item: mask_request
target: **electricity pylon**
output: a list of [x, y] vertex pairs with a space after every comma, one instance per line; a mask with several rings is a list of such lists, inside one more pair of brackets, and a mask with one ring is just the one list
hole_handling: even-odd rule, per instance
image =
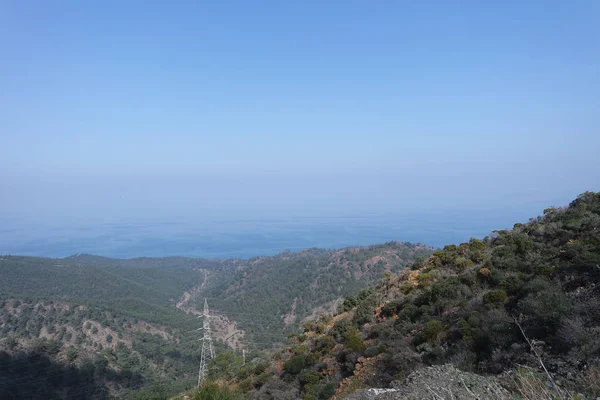
[[203, 337], [199, 340], [203, 342], [202, 344], [202, 348], [200, 365], [198, 379], [198, 388], [200, 387], [201, 383], [208, 373], [208, 363], [210, 359], [214, 358], [214, 352], [212, 343], [212, 339], [210, 334], [209, 310], [207, 300], [205, 298], [203, 315], [197, 318], [203, 317], [203, 327], [196, 330], [203, 330]]

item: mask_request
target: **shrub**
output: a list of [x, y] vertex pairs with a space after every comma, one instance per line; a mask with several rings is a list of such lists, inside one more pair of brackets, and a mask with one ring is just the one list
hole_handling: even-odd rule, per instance
[[472, 328], [470, 324], [465, 320], [464, 319], [459, 322], [459, 326], [458, 329], [463, 339], [469, 341], [467, 340], [472, 340], [476, 331], [476, 330]]
[[321, 372], [327, 369], [328, 368], [328, 364], [325, 362], [320, 362], [315, 365], [315, 369], [319, 372]]
[[259, 388], [263, 386], [270, 377], [270, 375], [264, 372], [255, 377], [253, 383], [256, 388]]
[[399, 314], [399, 318], [398, 321], [404, 320], [408, 320], [412, 322], [416, 322], [421, 316], [423, 314], [423, 310], [413, 304], [407, 304], [409, 305], [405, 306]]
[[522, 257], [534, 248], [534, 244], [533, 239], [526, 234], [522, 233], [521, 234], [517, 234], [512, 237], [514, 245], [515, 243], [516, 253]]
[[252, 388], [253, 387], [251, 378], [246, 378], [239, 383], [239, 387], [243, 392], [247, 392], [251, 390]]
[[305, 369], [300, 373], [298, 377], [299, 381], [302, 385], [313, 384], [315, 384], [319, 382], [320, 378], [320, 374], [317, 371]]
[[383, 334], [385, 331], [389, 329], [388, 326], [384, 323], [380, 324], [374, 325], [370, 329], [368, 337], [372, 339], [372, 338], [376, 338]]
[[415, 270], [416, 270], [425, 266], [426, 265], [426, 261], [424, 257], [418, 257], [410, 267], [410, 269]]
[[296, 375], [300, 373], [305, 366], [306, 362], [306, 359], [304, 355], [295, 355], [283, 364], [283, 370], [288, 373], [292, 375]]
[[472, 250], [483, 250], [485, 247], [485, 245], [482, 241], [475, 238], [471, 238], [469, 242], [469, 244]]
[[425, 272], [427, 273], [422, 273], [417, 276], [417, 280], [418, 280], [420, 286], [424, 287], [426, 286], [431, 282], [432, 278], [433, 278], [431, 273], [429, 272]]
[[322, 335], [315, 339], [315, 350], [319, 352], [327, 351], [333, 347], [334, 347], [335, 343], [333, 339], [329, 336], [325, 335]]
[[489, 304], [503, 304], [507, 297], [506, 291], [502, 290], [492, 290], [484, 294], [483, 299], [484, 303]]
[[382, 348], [379, 346], [369, 346], [371, 347], [367, 347], [364, 352], [364, 356], [367, 357], [367, 358], [376, 356], [382, 352]]
[[346, 346], [353, 352], [361, 352], [365, 346], [363, 341], [360, 336], [358, 329], [352, 325], [346, 332], [344, 336]]
[[466, 258], [461, 256], [462, 257], [458, 257], [455, 261], [455, 264], [457, 268], [463, 270], [473, 265], [474, 264], [472, 260]]
[[384, 305], [381, 311], [381, 314], [386, 317], [391, 317], [395, 315], [398, 311], [398, 310], [401, 306], [400, 302], [396, 300], [393, 300]]
[[514, 295], [518, 293], [521, 289], [523, 286], [523, 282], [519, 277], [512, 275], [504, 278], [501, 283], [502, 288], [508, 293], [506, 294]]
[[67, 359], [68, 362], [70, 363], [74, 361], [77, 357], [78, 354], [76, 348], [72, 345], [68, 347], [66, 355]]
[[413, 287], [412, 283], [408, 282], [404, 282], [400, 285], [400, 289], [402, 293], [406, 295], [410, 293], [413, 289]]
[[432, 348], [427, 345], [425, 351], [422, 355], [422, 357], [423, 361], [429, 364], [441, 361], [444, 358], [445, 352], [443, 348], [438, 346]]
[[477, 274], [478, 278], [482, 280], [489, 280], [491, 276], [491, 270], [488, 268], [484, 267], [480, 269], [479, 270]]
[[267, 363], [262, 362], [257, 364], [256, 365], [254, 368], [254, 373], [255, 375], [259, 375], [263, 373], [267, 369], [268, 365]]
[[330, 333], [337, 342], [341, 342], [343, 340], [345, 332], [348, 330], [351, 325], [351, 322], [347, 319], [342, 319], [335, 322], [331, 330], [330, 329]]
[[[442, 261], [441, 256], [443, 256], [443, 252], [440, 253], [436, 252], [431, 256], [428, 261], [428, 265], [432, 266], [433, 267], [439, 267], [442, 265]], [[438, 253], [437, 255], [435, 254]]]
[[472, 251], [470, 254], [470, 259], [475, 263], [479, 264], [485, 262], [490, 258], [489, 254], [483, 251]]
[[335, 395], [336, 391], [336, 390], [335, 386], [331, 383], [329, 383], [324, 385], [319, 394], [319, 398], [323, 400], [328, 399]]
[[461, 283], [469, 287], [470, 287], [474, 286], [476, 282], [475, 275], [475, 274], [471, 272], [467, 272], [460, 275], [459, 278], [460, 283]]
[[425, 324], [424, 331], [425, 336], [430, 340], [435, 340], [440, 332], [442, 331], [443, 327], [442, 322], [438, 320], [430, 320]]
[[[207, 382], [202, 384], [198, 391], [194, 394], [193, 399], [196, 400], [233, 400], [242, 398], [236, 393], [225, 386], [220, 385], [216, 383], [211, 382]], [[165, 396], [161, 396], [162, 398], [167, 397]]]
[[550, 279], [551, 279], [554, 274], [556, 269], [554, 266], [546, 265], [542, 265], [537, 268], [536, 274], [540, 276], [546, 277]]
[[338, 311], [342, 312], [346, 312], [351, 310], [355, 307], [356, 307], [358, 303], [356, 299], [352, 296], [348, 296], [343, 302], [340, 306]]
[[554, 333], [560, 326], [564, 318], [572, 314], [573, 310], [573, 306], [569, 300], [559, 288], [552, 286], [546, 290], [530, 294], [521, 302], [524, 312], [530, 316], [533, 320], [533, 326], [539, 329], [541, 328], [545, 330], [547, 334]]

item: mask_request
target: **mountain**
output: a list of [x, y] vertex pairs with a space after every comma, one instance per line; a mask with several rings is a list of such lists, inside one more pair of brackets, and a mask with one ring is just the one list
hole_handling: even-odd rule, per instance
[[[28, 369], [31, 379], [15, 379], [0, 366], [0, 386], [18, 399], [25, 382], [41, 383], [44, 369], [64, 369], [57, 379], [43, 382], [49, 397], [64, 398], [84, 382], [86, 393], [93, 392], [98, 399], [110, 396], [140, 398], [156, 395], [161, 398], [194, 386], [199, 360], [197, 315], [206, 297], [214, 310], [212, 321], [218, 352], [225, 351], [226, 347], [257, 349], [270, 347], [279, 342], [285, 342], [288, 333], [297, 332], [303, 319], [330, 310], [345, 296], [353, 295], [382, 277], [385, 272], [394, 273], [419, 258], [429, 257], [433, 250], [425, 246], [392, 242], [383, 245], [334, 250], [311, 249], [298, 253], [287, 252], [271, 257], [261, 257], [248, 260], [213, 260], [178, 257], [160, 258], [113, 259], [84, 254], [58, 259], [14, 256], [0, 256], [0, 361], [14, 370]], [[24, 361], [32, 358], [37, 360], [31, 365]]]
[[377, 281], [386, 273], [395, 273], [417, 259], [424, 259], [434, 251], [425, 246], [406, 243], [390, 242], [380, 245], [333, 250], [308, 249], [300, 252], [285, 252], [273, 257], [259, 257], [235, 264], [233, 273], [219, 274], [209, 270], [204, 270], [206, 278], [197, 286], [188, 291], [182, 304], [200, 309], [204, 298], [208, 298], [212, 308], [237, 323], [239, 335], [246, 335], [248, 345], [257, 347], [286, 339], [288, 334], [296, 331], [297, 327], [307, 318], [335, 311], [337, 305], [345, 296], [357, 294], [360, 290]]
[[[227, 381], [227, 387], [209, 383], [201, 391], [217, 389], [225, 392], [221, 398], [287, 399], [327, 399], [335, 395], [336, 399], [398, 399], [479, 397], [486, 399], [515, 398], [530, 399], [595, 398], [600, 395], [600, 193], [587, 192], [581, 195], [566, 208], [548, 208], [542, 216], [514, 225], [513, 229], [496, 231], [490, 236], [437, 250], [426, 260], [418, 260], [396, 274], [389, 274], [377, 284], [343, 301], [336, 314], [321, 316], [303, 324], [303, 332], [293, 335], [286, 346], [244, 365], [231, 353], [220, 354], [211, 364], [213, 378]], [[372, 387], [386, 390], [355, 392]]]

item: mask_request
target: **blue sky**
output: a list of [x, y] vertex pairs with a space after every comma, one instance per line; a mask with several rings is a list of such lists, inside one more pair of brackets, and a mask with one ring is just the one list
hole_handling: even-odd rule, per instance
[[178, 1], [174, 2], [110, 1], [3, 1], [0, 5], [0, 139], [2, 144], [0, 216], [18, 218], [157, 217], [191, 214], [354, 214], [443, 207], [538, 207], [564, 204], [584, 190], [600, 190], [600, 1], [494, 1], [490, 2], [326, 1]]

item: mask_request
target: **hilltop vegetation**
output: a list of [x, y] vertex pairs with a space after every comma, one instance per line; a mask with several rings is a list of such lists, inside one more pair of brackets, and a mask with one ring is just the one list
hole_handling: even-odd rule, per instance
[[546, 209], [543, 216], [515, 225], [513, 229], [497, 231], [482, 240], [474, 239], [459, 245], [449, 245], [394, 275], [387, 275], [385, 279], [354, 297], [347, 297], [334, 316], [326, 315], [304, 324], [303, 332], [292, 336], [288, 346], [253, 364], [244, 366], [230, 361], [231, 368], [221, 372], [215, 359], [215, 378], [227, 379], [247, 397], [261, 399], [327, 399], [334, 395], [339, 399], [358, 389], [372, 387], [387, 387], [407, 377], [411, 372], [428, 365], [451, 364], [461, 370], [496, 375], [513, 371], [503, 382], [504, 390], [529, 399], [532, 391], [538, 396], [568, 397], [567, 392], [594, 398], [600, 393], [600, 194], [587, 192], [581, 195], [567, 207]]

